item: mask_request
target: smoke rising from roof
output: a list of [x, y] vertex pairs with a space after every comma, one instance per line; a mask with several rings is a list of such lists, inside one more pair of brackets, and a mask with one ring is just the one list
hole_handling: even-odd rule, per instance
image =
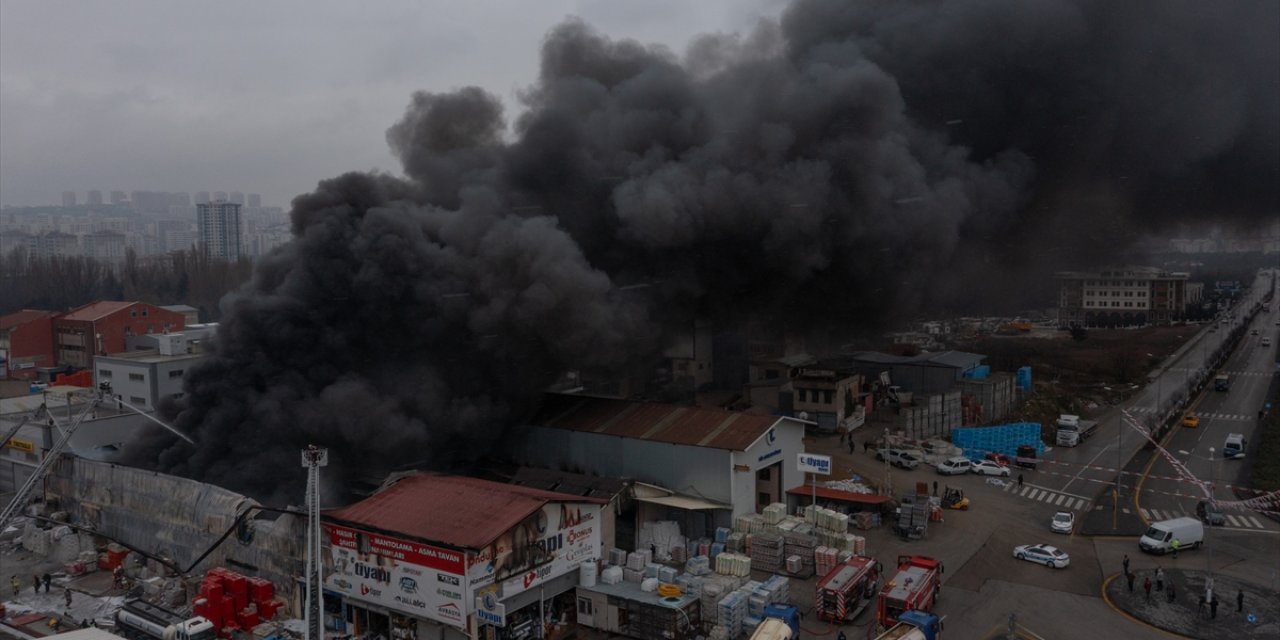
[[837, 324], [852, 331], [923, 309], [998, 301], [1073, 257], [1109, 254], [1159, 225], [1206, 216], [1248, 224], [1275, 215], [1278, 208], [1277, 3], [1133, 3], [1042, 1], [895, 3], [801, 0], [748, 35], [704, 35], [680, 58], [663, 48], [610, 38], [571, 18], [550, 31], [541, 50], [541, 74], [521, 97], [525, 108], [508, 128], [499, 99], [476, 87], [416, 95], [386, 138], [404, 165], [405, 178], [353, 173], [325, 181], [292, 204], [294, 242], [261, 261], [251, 283], [224, 300], [225, 320], [209, 361], [190, 372], [179, 425], [197, 437], [199, 449], [158, 440], [137, 456], [168, 470], [259, 495], [300, 492], [298, 450], [310, 442], [330, 447], [339, 482], [361, 470], [416, 463], [448, 469], [482, 457], [527, 414], [540, 391], [567, 367], [604, 368], [648, 362], [673, 327], [698, 316], [724, 320], [752, 315], [795, 326]]

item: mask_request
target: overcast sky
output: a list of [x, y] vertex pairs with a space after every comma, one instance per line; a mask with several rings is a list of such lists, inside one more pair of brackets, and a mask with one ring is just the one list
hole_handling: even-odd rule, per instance
[[286, 206], [293, 196], [311, 190], [317, 181], [350, 170], [401, 171], [385, 143], [385, 130], [402, 115], [413, 90], [444, 91], [476, 84], [504, 98], [512, 121], [516, 92], [536, 78], [539, 46], [549, 27], [574, 14], [613, 37], [666, 44], [679, 53], [697, 33], [747, 31], [763, 16], [777, 17], [782, 0], [572, 0], [502, 1], [380, 0], [376, 2], [220, 0], [216, 2], [0, 0], [0, 205], [56, 204], [63, 190], [75, 190], [83, 203], [86, 190], [233, 191], [262, 194], [264, 204]]

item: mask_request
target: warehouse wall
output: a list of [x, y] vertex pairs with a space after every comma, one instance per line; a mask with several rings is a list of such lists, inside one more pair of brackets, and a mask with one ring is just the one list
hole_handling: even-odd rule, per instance
[[[231, 528], [240, 512], [258, 506], [252, 499], [215, 486], [139, 469], [65, 455], [46, 479], [46, 498], [58, 500], [60, 508], [69, 513], [71, 524], [114, 538], [147, 553], [169, 558], [182, 569], [190, 566]], [[296, 580], [303, 572], [300, 562], [304, 555], [306, 517], [282, 514], [272, 520], [254, 520], [252, 540], [242, 543], [234, 532], [190, 572], [191, 577], [200, 578], [207, 569], [222, 565], [242, 574], [270, 579], [289, 610], [295, 605]]]

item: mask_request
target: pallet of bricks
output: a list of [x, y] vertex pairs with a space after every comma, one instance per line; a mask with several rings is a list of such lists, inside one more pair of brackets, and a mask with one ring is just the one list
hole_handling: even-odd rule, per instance
[[[744, 631], [753, 632], [763, 619], [765, 609], [768, 605], [778, 603], [787, 605], [790, 601], [790, 580], [784, 576], [774, 575], [762, 582], [755, 583], [751, 587], [748, 594], [748, 608]], [[747, 590], [747, 585], [744, 585], [743, 590]]]
[[[811, 505], [804, 508], [803, 513], [805, 521], [813, 524], [816, 528], [819, 547], [833, 548], [836, 552], [845, 551], [860, 555], [865, 555], [865, 538], [848, 532], [850, 516], [831, 510]], [[826, 575], [818, 567], [818, 576]]]

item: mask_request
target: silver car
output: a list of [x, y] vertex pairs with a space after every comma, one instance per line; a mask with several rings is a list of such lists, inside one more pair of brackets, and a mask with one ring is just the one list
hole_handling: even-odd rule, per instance
[[1064, 568], [1069, 566], [1070, 559], [1067, 553], [1047, 544], [1039, 544], [1035, 545], [1022, 545], [1014, 548], [1013, 555], [1018, 559], [1046, 565], [1052, 568]]

